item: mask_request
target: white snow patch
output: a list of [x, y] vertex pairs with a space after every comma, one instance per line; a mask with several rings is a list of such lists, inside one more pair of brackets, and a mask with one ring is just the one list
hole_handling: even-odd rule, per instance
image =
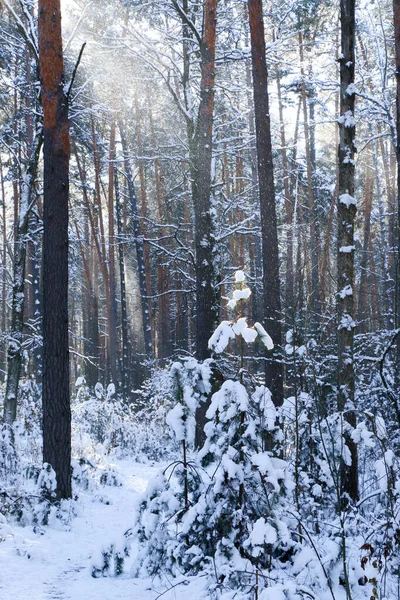
[[351, 205], [356, 205], [356, 199], [346, 192], [347, 193], [342, 194], [339, 196], [339, 200], [341, 204], [345, 204], [348, 209]]

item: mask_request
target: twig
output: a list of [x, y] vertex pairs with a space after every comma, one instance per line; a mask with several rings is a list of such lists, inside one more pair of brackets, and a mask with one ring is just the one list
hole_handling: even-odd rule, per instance
[[177, 583], [173, 585], [157, 596], [156, 596], [155, 600], [157, 600], [167, 593], [168, 592], [177, 587], [180, 585], [186, 585], [190, 582], [188, 580], [184, 580], [182, 581]]
[[77, 72], [86, 44], [86, 42], [84, 42], [80, 50], [71, 78], [66, 95], [66, 98], [67, 104], [69, 103], [71, 91], [76, 77]]

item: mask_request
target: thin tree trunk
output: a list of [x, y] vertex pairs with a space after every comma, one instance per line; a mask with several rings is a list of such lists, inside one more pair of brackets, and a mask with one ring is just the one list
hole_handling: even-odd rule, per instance
[[279, 120], [280, 128], [280, 138], [282, 158], [283, 174], [283, 183], [286, 229], [286, 266], [285, 289], [285, 300], [286, 308], [293, 308], [294, 296], [293, 265], [293, 232], [292, 228], [293, 210], [293, 205], [292, 198], [290, 194], [289, 167], [286, 145], [286, 140], [283, 111], [282, 95], [281, 90], [281, 79], [280, 68], [277, 66], [276, 74], [276, 78], [278, 98]]
[[365, 189], [364, 212], [363, 220], [364, 226], [363, 251], [360, 264], [360, 285], [359, 289], [357, 318], [360, 328], [360, 332], [365, 333], [368, 329], [368, 318], [369, 313], [368, 296], [368, 279], [369, 258], [368, 254], [370, 245], [371, 218], [373, 191], [373, 179], [370, 172], [370, 166], [367, 161], [366, 168]]
[[95, 173], [95, 202], [97, 209], [96, 220], [99, 226], [94, 229], [95, 238], [98, 249], [99, 264], [101, 271], [106, 304], [106, 315], [107, 329], [104, 340], [104, 354], [103, 358], [100, 362], [106, 374], [106, 380], [111, 375], [108, 369], [111, 351], [110, 344], [110, 324], [109, 317], [111, 314], [111, 297], [109, 285], [109, 271], [107, 258], [105, 232], [101, 196], [100, 158], [97, 144], [94, 122], [93, 119], [91, 124], [92, 128], [93, 154]]
[[134, 375], [130, 369], [132, 354], [131, 342], [130, 342], [128, 321], [125, 276], [125, 262], [123, 240], [123, 226], [119, 187], [118, 174], [116, 167], [114, 166], [115, 203], [116, 204], [117, 224], [118, 246], [118, 260], [120, 280], [121, 319], [122, 341], [121, 365], [122, 383], [125, 399], [130, 391], [130, 385]]
[[108, 359], [110, 370], [111, 379], [116, 386], [118, 382], [118, 366], [117, 343], [117, 300], [116, 298], [117, 290], [115, 268], [115, 255], [114, 210], [114, 172], [115, 150], [115, 143], [116, 123], [114, 118], [111, 123], [109, 157], [109, 175], [108, 198], [108, 215], [109, 263], [108, 267], [109, 283], [109, 302], [107, 307], [109, 336], [109, 348]]
[[69, 183], [69, 135], [68, 102], [64, 90], [64, 76], [60, 0], [39, 0], [38, 17], [38, 32], [44, 135], [44, 208], [43, 221], [44, 225], [43, 244], [43, 461], [50, 464], [56, 473], [57, 482], [56, 493], [58, 498], [71, 498], [71, 415], [69, 391], [68, 293], [68, 205]]
[[[281, 313], [277, 224], [271, 138], [268, 89], [268, 77], [266, 61], [265, 40], [262, 4], [262, 0], [248, 0], [249, 19], [250, 23], [253, 81], [257, 151], [261, 222], [263, 264], [264, 318], [267, 330], [271, 336], [276, 346], [281, 346]], [[266, 385], [270, 388], [275, 406], [280, 406], [283, 401], [283, 368], [276, 356], [266, 363]]]
[[124, 129], [120, 121], [119, 127], [124, 157], [124, 167], [127, 180], [129, 197], [131, 210], [131, 215], [133, 223], [133, 232], [135, 241], [137, 260], [139, 284], [141, 299], [143, 328], [143, 332], [146, 358], [153, 359], [150, 317], [148, 300], [147, 295], [147, 287], [146, 276], [150, 275], [146, 271], [144, 257], [144, 241], [140, 229], [138, 209], [133, 177], [129, 157], [127, 144]]
[[[163, 359], [171, 355], [170, 304], [170, 295], [168, 294], [169, 284], [169, 276], [167, 267], [165, 265], [165, 260], [161, 254], [158, 259], [157, 275], [158, 299], [158, 332], [157, 357]], [[160, 224], [164, 221], [169, 222], [165, 216], [165, 193], [162, 182], [162, 174], [160, 162], [157, 157], [158, 152], [152, 111], [150, 101], [149, 103], [149, 118], [152, 143], [152, 149], [155, 156], [154, 162], [157, 210], [157, 219]], [[162, 237], [166, 236], [166, 229], [162, 227], [159, 232]]]
[[[142, 226], [141, 230], [144, 238], [148, 237], [148, 225], [146, 219], [148, 215], [148, 203], [146, 185], [146, 177], [144, 161], [141, 157], [143, 156], [143, 146], [141, 124], [141, 112], [139, 108], [139, 104], [136, 95], [135, 97], [136, 134], [137, 140], [138, 161], [140, 188], [140, 214], [142, 218]], [[156, 331], [155, 304], [150, 297], [152, 294], [152, 283], [150, 261], [150, 248], [149, 243], [144, 241], [143, 250], [144, 260], [146, 275], [146, 287], [148, 299], [149, 312], [150, 318], [152, 342], [156, 339]], [[150, 89], [147, 87], [146, 94], [148, 101], [150, 125], [152, 120], [151, 105], [151, 96]]]
[[[353, 352], [355, 323], [354, 318], [354, 251], [355, 247], [354, 232], [354, 225], [356, 213], [356, 203], [354, 197], [354, 155], [356, 150], [354, 145], [355, 131], [354, 112], [355, 94], [351, 87], [354, 83], [355, 65], [355, 0], [340, 0], [341, 20], [340, 91], [339, 146], [338, 218], [338, 235], [337, 274], [338, 284], [337, 304], [338, 326], [338, 410], [342, 412], [344, 420], [353, 428], [356, 424], [356, 414], [354, 408], [354, 396], [355, 390]], [[358, 497], [358, 470], [357, 447], [344, 426], [343, 443], [347, 444], [351, 457], [351, 465], [341, 458], [340, 478], [341, 504], [340, 509], [346, 508], [349, 498], [355, 502]]]
[[[396, 72], [395, 70], [396, 80], [396, 143], [397, 179], [397, 235], [395, 236], [397, 245], [396, 269], [395, 284], [395, 327], [400, 328], [400, 0], [393, 0], [394, 26], [395, 48]], [[400, 363], [400, 336], [397, 336], [396, 346], [397, 362], [398, 366]], [[396, 387], [399, 395], [400, 393], [400, 369], [396, 369]]]
[[[3, 230], [2, 251], [2, 303], [1, 326], [1, 331], [4, 336], [7, 328], [7, 290], [6, 283], [7, 261], [7, 220], [6, 201], [4, 181], [3, 170], [3, 165], [0, 156], [0, 173], [1, 183], [2, 211]], [[6, 351], [1, 350], [2, 356], [0, 370], [6, 373], [7, 356]]]
[[24, 317], [25, 279], [26, 251], [27, 247], [26, 236], [28, 231], [29, 215], [35, 199], [35, 192], [34, 187], [36, 179], [40, 150], [43, 139], [41, 130], [39, 130], [30, 149], [29, 161], [24, 175], [20, 197], [19, 217], [14, 247], [13, 283], [12, 296], [11, 322], [7, 360], [7, 375], [4, 405], [4, 421], [8, 424], [12, 424], [15, 420], [16, 416], [18, 392], [22, 361], [22, 348]]
[[319, 292], [319, 226], [315, 206], [313, 174], [313, 161], [312, 150], [311, 139], [311, 130], [309, 123], [307, 95], [307, 91], [305, 82], [304, 63], [303, 38], [301, 30], [299, 33], [299, 42], [301, 73], [302, 79], [301, 92], [303, 111], [303, 118], [306, 159], [307, 185], [308, 220], [310, 232], [311, 277], [312, 286], [310, 291], [311, 293], [310, 305], [313, 312], [313, 321], [317, 323], [320, 311], [319, 304], [320, 295]]

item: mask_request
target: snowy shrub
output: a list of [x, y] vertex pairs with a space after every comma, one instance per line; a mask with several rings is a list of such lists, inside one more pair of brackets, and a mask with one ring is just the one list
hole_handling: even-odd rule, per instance
[[[275, 411], [269, 390], [261, 386], [249, 394], [240, 382], [228, 381], [213, 396], [207, 415], [210, 420], [206, 426], [206, 441], [202, 449], [190, 458], [174, 462], [150, 484], [138, 510], [137, 521], [127, 537], [137, 540], [138, 550], [133, 569], [134, 574], [155, 575], [162, 571], [176, 575], [182, 572], [191, 575], [207, 572], [217, 587], [246, 587], [254, 578], [256, 570], [271, 569], [274, 563], [282, 564], [292, 560], [297, 547], [291, 536], [288, 521], [282, 517], [283, 508], [291, 496], [293, 486], [287, 463], [264, 449], [265, 431], [275, 431]], [[196, 403], [187, 402], [185, 410], [170, 412], [169, 420], [176, 435], [183, 441], [192, 437], [185, 424], [194, 414]]]
[[72, 406], [73, 424], [73, 450], [79, 454], [87, 454], [88, 448], [92, 447], [92, 455], [113, 453], [120, 457], [131, 456], [138, 460], [157, 459], [168, 453], [170, 436], [168, 429], [165, 424], [165, 416], [169, 398], [166, 399], [166, 406], [153, 404], [147, 408], [137, 412], [134, 406], [114, 397], [107, 399], [88, 396], [83, 399], [74, 402]]

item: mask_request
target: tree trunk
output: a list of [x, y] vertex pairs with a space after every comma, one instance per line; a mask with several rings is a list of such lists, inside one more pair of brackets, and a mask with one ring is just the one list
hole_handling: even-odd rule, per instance
[[[6, 283], [7, 261], [7, 221], [6, 202], [3, 171], [3, 165], [0, 157], [1, 198], [2, 200], [2, 224], [3, 228], [2, 251], [2, 273], [1, 277], [2, 283], [2, 291], [1, 296], [2, 300], [1, 329], [2, 335], [5, 335], [7, 328], [7, 290]], [[1, 351], [0, 372], [6, 373], [7, 353], [2, 347]]]
[[[266, 328], [278, 348], [281, 344], [281, 313], [277, 222], [275, 200], [270, 119], [268, 91], [268, 77], [266, 59], [264, 27], [262, 5], [262, 0], [248, 0], [248, 5], [250, 26], [255, 117], [260, 205], [262, 241], [264, 301], [264, 317]], [[270, 388], [275, 405], [280, 406], [283, 401], [283, 373], [282, 364], [278, 361], [275, 350], [275, 357], [266, 363], [266, 385]]]
[[43, 158], [44, 162], [43, 251], [43, 461], [50, 464], [56, 473], [57, 483], [56, 498], [71, 498], [71, 415], [69, 391], [68, 299], [68, 205], [69, 183], [69, 127], [67, 99], [64, 90], [64, 76], [60, 4], [59, 0], [39, 0], [38, 17], [38, 33], [41, 82], [41, 95], [43, 110], [44, 144]]
[[[396, 234], [397, 249], [395, 286], [395, 327], [400, 328], [400, 0], [393, 0], [394, 26], [395, 41], [396, 77], [396, 150], [397, 172], [397, 236]], [[400, 364], [400, 336], [397, 336], [396, 346], [397, 364]], [[396, 369], [396, 385], [398, 393], [400, 394], [400, 369]]]
[[369, 259], [368, 255], [370, 243], [371, 221], [371, 217], [373, 193], [373, 179], [370, 170], [369, 161], [366, 165], [365, 188], [364, 213], [363, 218], [364, 226], [363, 249], [360, 264], [360, 282], [358, 300], [358, 304], [357, 319], [359, 323], [360, 332], [364, 333], [368, 331], [368, 318], [369, 314], [368, 295], [368, 291], [369, 285], [367, 285], [369, 279], [368, 275]]
[[280, 134], [283, 174], [283, 185], [286, 227], [286, 265], [285, 288], [285, 301], [286, 309], [293, 309], [294, 299], [293, 261], [293, 232], [292, 228], [293, 210], [293, 201], [290, 193], [289, 180], [289, 166], [286, 145], [286, 139], [284, 122], [283, 109], [281, 86], [281, 75], [279, 65], [276, 70], [276, 79], [278, 99]]
[[109, 349], [108, 358], [111, 380], [117, 386], [119, 377], [118, 376], [117, 336], [117, 301], [116, 296], [117, 292], [115, 266], [115, 254], [114, 199], [114, 172], [115, 150], [115, 142], [116, 124], [114, 118], [111, 124], [109, 158], [109, 175], [108, 198], [108, 226], [109, 248], [109, 266], [108, 270], [109, 280], [109, 293], [110, 297], [108, 307], [107, 305], [109, 332]]
[[145, 352], [146, 358], [153, 359], [149, 305], [147, 295], [147, 284], [146, 279], [149, 275], [146, 271], [144, 259], [144, 240], [140, 230], [138, 209], [133, 177], [129, 157], [127, 144], [124, 129], [122, 123], [119, 123], [119, 127], [124, 157], [124, 162], [125, 174], [127, 179], [128, 189], [131, 211], [131, 215], [133, 223], [133, 232], [135, 240], [136, 251], [139, 283], [141, 298], [143, 329]]
[[315, 151], [314, 132], [309, 123], [307, 95], [310, 95], [306, 88], [304, 66], [303, 35], [301, 31], [299, 33], [299, 42], [301, 73], [302, 80], [301, 89], [301, 93], [303, 112], [303, 116], [305, 147], [306, 158], [307, 188], [308, 218], [310, 233], [311, 277], [310, 302], [310, 307], [313, 314], [312, 321], [316, 324], [318, 323], [320, 310], [319, 303], [320, 296], [319, 291], [319, 257], [320, 251], [319, 228], [318, 219], [316, 214], [313, 175], [313, 163], [315, 163]]
[[[339, 148], [338, 215], [338, 234], [337, 277], [338, 281], [337, 298], [338, 333], [338, 410], [344, 413], [343, 418], [353, 428], [356, 424], [356, 414], [354, 408], [354, 394], [355, 390], [353, 352], [355, 323], [354, 318], [354, 251], [355, 247], [354, 232], [354, 225], [356, 213], [356, 203], [354, 197], [354, 177], [355, 173], [354, 160], [355, 148], [354, 141], [355, 135], [354, 112], [355, 94], [351, 86], [354, 85], [355, 63], [355, 0], [340, 0], [341, 20], [340, 91]], [[341, 458], [340, 479], [341, 509], [346, 508], [349, 498], [356, 502], [358, 495], [358, 472], [357, 447], [349, 435], [345, 430], [343, 442], [348, 446], [351, 457], [351, 466]]]
[[115, 203], [116, 204], [117, 222], [118, 246], [118, 260], [120, 280], [121, 318], [122, 341], [121, 366], [120, 370], [122, 375], [122, 388], [126, 399], [130, 390], [130, 382], [134, 380], [134, 375], [131, 371], [132, 350], [129, 332], [127, 310], [126, 288], [125, 275], [125, 260], [122, 236], [123, 230], [122, 216], [119, 187], [118, 176], [116, 166], [114, 166]]
[[19, 196], [20, 200], [19, 214], [16, 235], [14, 243], [13, 287], [12, 292], [11, 326], [9, 336], [9, 342], [7, 360], [7, 375], [4, 405], [4, 421], [8, 424], [12, 424], [16, 417], [18, 391], [22, 361], [22, 345], [24, 318], [25, 280], [26, 251], [27, 247], [26, 237], [28, 230], [29, 216], [34, 198], [34, 187], [37, 171], [40, 150], [42, 143], [42, 131], [40, 130], [37, 134], [30, 149], [29, 161], [23, 179], [22, 190]]
[[192, 152], [193, 166], [193, 198], [195, 221], [196, 276], [196, 299], [195, 332], [196, 340], [195, 345], [197, 358], [204, 361], [209, 355], [208, 342], [217, 324], [219, 313], [218, 298], [214, 265], [214, 244], [212, 217], [211, 184], [211, 175], [215, 74], [216, 17], [217, 11], [217, 0], [205, 0], [204, 6], [203, 33], [201, 48], [201, 84], [200, 101], [195, 139], [195, 145]]

